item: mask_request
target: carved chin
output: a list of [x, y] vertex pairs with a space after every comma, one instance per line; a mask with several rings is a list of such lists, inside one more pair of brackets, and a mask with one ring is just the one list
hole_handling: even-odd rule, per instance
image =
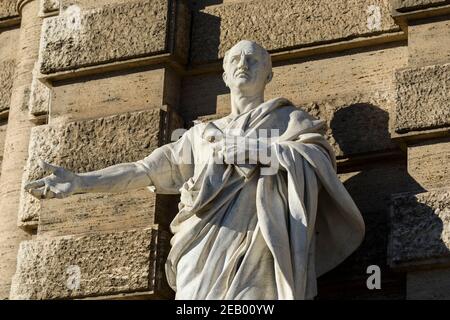
[[252, 83], [251, 79], [248, 76], [246, 77], [241, 76], [234, 79], [234, 83], [236, 87], [245, 87], [251, 85]]

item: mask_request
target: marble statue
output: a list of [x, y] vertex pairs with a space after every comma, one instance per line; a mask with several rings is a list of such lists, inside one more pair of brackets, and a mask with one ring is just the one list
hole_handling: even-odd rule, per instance
[[364, 223], [358, 209], [337, 176], [334, 152], [322, 134], [325, 124], [281, 97], [264, 102], [264, 89], [272, 77], [272, 65], [269, 53], [255, 42], [243, 40], [226, 52], [223, 63], [223, 78], [231, 93], [231, 113], [226, 117], [207, 123], [197, 123], [183, 134], [178, 140], [159, 148], [140, 161], [115, 165], [101, 170], [79, 174], [41, 161], [41, 167], [54, 173], [49, 176], [29, 183], [24, 188], [38, 198], [61, 198], [80, 193], [95, 192], [119, 192], [147, 186], [161, 194], [180, 194], [179, 212], [171, 223], [172, 245], [166, 264], [166, 276], [178, 299], [312, 299], [317, 295], [316, 278], [338, 265], [359, 246], [364, 236]]

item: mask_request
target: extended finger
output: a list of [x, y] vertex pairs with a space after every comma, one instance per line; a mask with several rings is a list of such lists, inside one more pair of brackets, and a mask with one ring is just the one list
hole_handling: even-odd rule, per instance
[[44, 189], [43, 194], [43, 198], [47, 198], [46, 197], [49, 191], [50, 186], [47, 184], [46, 183]]
[[40, 179], [33, 181], [26, 184], [24, 187], [25, 190], [28, 191], [31, 189], [33, 189], [41, 187], [45, 185], [45, 183], [44, 179]]

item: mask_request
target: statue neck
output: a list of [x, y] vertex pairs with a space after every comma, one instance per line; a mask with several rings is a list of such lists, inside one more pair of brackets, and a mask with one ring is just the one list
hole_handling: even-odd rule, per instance
[[255, 95], [250, 96], [246, 96], [246, 95], [240, 92], [236, 93], [231, 92], [231, 114], [235, 116], [244, 113], [257, 107], [264, 102], [264, 95], [263, 93]]

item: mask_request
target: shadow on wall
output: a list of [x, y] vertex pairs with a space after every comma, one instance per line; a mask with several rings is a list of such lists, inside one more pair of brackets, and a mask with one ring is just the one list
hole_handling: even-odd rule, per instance
[[[220, 31], [221, 21], [219, 17], [196, 10], [194, 10], [192, 16], [192, 22], [193, 26], [191, 35], [190, 58], [189, 63], [192, 65], [207, 63], [216, 61], [219, 55], [219, 49], [221, 37], [220, 36]], [[208, 36], [204, 37], [206, 33]]]
[[336, 142], [337, 146], [341, 151], [341, 154], [348, 155], [359, 153], [364, 149], [364, 153], [372, 152], [380, 150], [387, 150], [399, 148], [390, 140], [389, 125], [389, 113], [371, 103], [355, 103], [338, 110], [334, 113], [330, 123], [330, 127], [333, 137]]
[[[211, 117], [213, 118], [217, 117], [218, 108], [220, 99], [227, 99], [226, 104], [229, 105], [229, 90], [226, 86], [220, 74], [213, 73], [215, 74], [207, 74], [185, 79], [183, 81], [183, 87], [185, 91], [182, 96], [183, 102], [183, 107], [179, 109], [185, 121], [188, 128], [192, 126], [194, 121], [201, 117]], [[199, 89], [199, 83], [201, 87]]]
[[[387, 265], [388, 253], [388, 238], [391, 223], [390, 208], [393, 202], [391, 198], [392, 194], [408, 192], [418, 193], [426, 191], [407, 171], [407, 158], [390, 139], [389, 128], [389, 113], [370, 103], [357, 103], [336, 111], [330, 125], [333, 136], [343, 154], [350, 155], [357, 153], [363, 145], [369, 153], [378, 150], [397, 150], [393, 155], [364, 161], [359, 165], [351, 168], [351, 172], [341, 173], [340, 177], [362, 214], [366, 225], [366, 233], [365, 238], [359, 249], [353, 253], [350, 257], [335, 269], [318, 279], [319, 292], [318, 299], [405, 299], [406, 285], [405, 273], [395, 272]], [[416, 203], [416, 206], [410, 204], [414, 212], [422, 216], [416, 221], [434, 221], [433, 239], [426, 239], [435, 243], [435, 247], [440, 247], [439, 251], [448, 250], [444, 242], [440, 239], [443, 229], [443, 224], [435, 214], [434, 209], [422, 203]], [[381, 270], [381, 290], [369, 290], [365, 284], [369, 275], [366, 268], [371, 265], [378, 265]], [[413, 232], [416, 236], [420, 231]]]

